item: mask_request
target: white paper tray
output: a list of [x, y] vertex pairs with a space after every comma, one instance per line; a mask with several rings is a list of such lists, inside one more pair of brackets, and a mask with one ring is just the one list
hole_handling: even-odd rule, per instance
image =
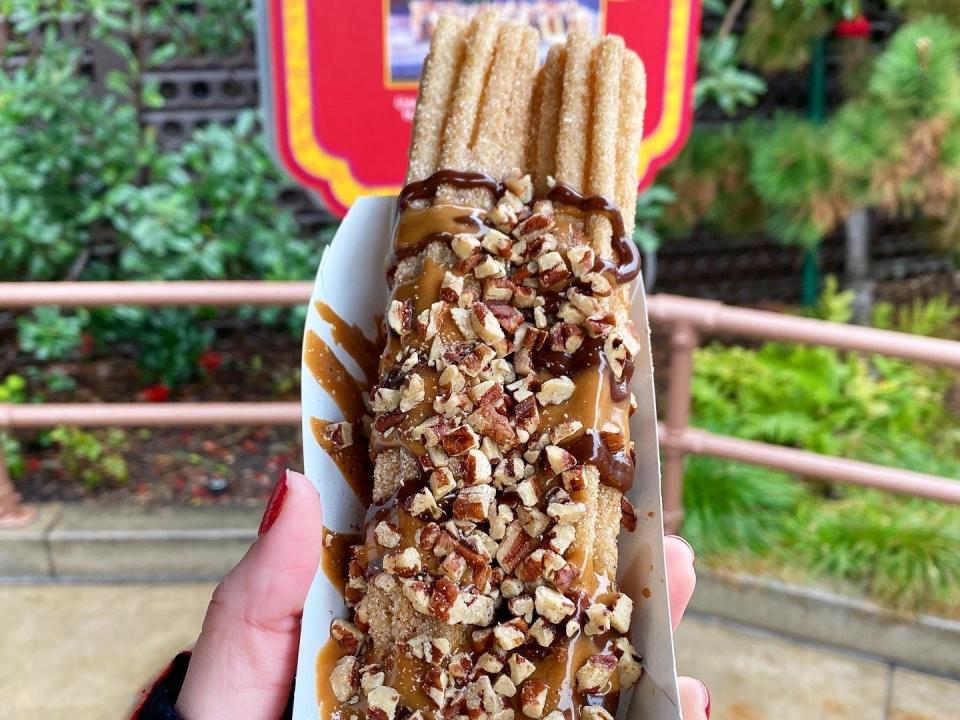
[[[634, 486], [627, 495], [637, 510], [637, 531], [619, 535], [619, 585], [636, 600], [630, 639], [643, 659], [645, 671], [629, 703], [622, 700], [618, 718], [634, 720], [681, 720], [665, 573], [657, 427], [649, 334], [642, 281], [639, 277], [633, 301], [633, 319], [644, 341], [631, 384], [639, 406], [631, 421], [631, 436], [636, 444], [637, 465]], [[317, 313], [315, 302], [321, 299], [346, 321], [361, 326], [370, 338], [376, 337], [375, 316], [384, 313], [388, 297], [384, 273], [389, 250], [395, 197], [365, 197], [357, 201], [348, 213], [319, 266], [305, 327], [319, 334], [357, 378], [363, 378], [359, 366], [332, 340], [330, 327]], [[315, 484], [322, 499], [324, 526], [336, 532], [357, 532], [366, 512], [333, 462], [315, 440], [310, 425], [311, 416], [340, 421], [344, 415], [303, 364], [302, 373], [303, 441], [306, 476]], [[303, 617], [293, 716], [294, 720], [318, 720], [315, 662], [318, 652], [328, 638], [331, 619], [347, 614], [341, 595], [321, 570], [317, 573], [307, 599]]]

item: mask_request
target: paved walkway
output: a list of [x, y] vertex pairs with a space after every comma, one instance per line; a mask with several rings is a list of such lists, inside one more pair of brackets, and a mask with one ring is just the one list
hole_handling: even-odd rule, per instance
[[[70, 585], [0, 586], [0, 616], [5, 626], [0, 636], [0, 716], [13, 720], [123, 720], [135, 701], [137, 691], [179, 650], [189, 645], [196, 635], [213, 584], [176, 585]], [[956, 720], [960, 715], [960, 682], [922, 675], [880, 663], [700, 618], [686, 620], [678, 636], [678, 661], [682, 673], [700, 676], [710, 685], [713, 696], [713, 720]]]

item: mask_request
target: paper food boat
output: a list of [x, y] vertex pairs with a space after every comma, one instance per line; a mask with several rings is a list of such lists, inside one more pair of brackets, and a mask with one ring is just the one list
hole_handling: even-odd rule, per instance
[[[635, 601], [630, 639], [643, 661], [644, 673], [632, 692], [622, 696], [617, 720], [681, 720], [665, 572], [657, 429], [651, 355], [642, 279], [638, 276], [632, 307], [633, 320], [643, 339], [643, 349], [636, 359], [631, 387], [639, 406], [630, 421], [637, 459], [635, 481], [627, 496], [636, 508], [637, 530], [620, 534], [618, 583]], [[359, 380], [364, 377], [360, 367], [334, 339], [331, 326], [317, 311], [317, 301], [325, 303], [346, 322], [360, 327], [369, 338], [377, 337], [376, 318], [383, 313], [389, 297], [384, 274], [390, 251], [392, 225], [396, 200], [391, 197], [365, 197], [358, 200], [346, 216], [319, 266], [306, 323], [306, 331], [314, 331], [334, 352], [339, 360]], [[345, 419], [335, 400], [319, 384], [304, 361], [302, 369], [303, 446], [306, 474], [322, 497], [324, 526], [335, 533], [359, 532], [366, 509], [314, 436], [310, 419], [317, 417], [332, 421]], [[317, 685], [328, 681], [317, 674], [317, 656], [328, 639], [331, 619], [348, 616], [342, 596], [321, 567], [314, 580], [304, 608], [295, 692], [293, 720], [320, 720]]]

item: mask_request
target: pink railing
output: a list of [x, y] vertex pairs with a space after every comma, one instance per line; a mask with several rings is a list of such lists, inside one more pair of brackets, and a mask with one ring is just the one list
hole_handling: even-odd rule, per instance
[[[874, 353], [960, 370], [960, 343], [726, 306], [721, 303], [657, 294], [647, 299], [651, 324], [669, 326], [671, 352], [667, 406], [660, 433], [664, 460], [663, 482], [665, 522], [669, 530], [677, 530], [682, 519], [682, 482], [685, 455], [706, 455], [774, 468], [801, 475], [876, 488], [960, 505], [960, 481], [720, 435], [689, 427], [690, 391], [694, 351], [703, 337], [718, 334], [828, 346], [843, 350]], [[159, 306], [297, 305], [308, 301], [312, 284], [303, 282], [115, 282], [93, 283], [60, 282], [56, 283], [0, 283], [0, 308], [27, 308], [40, 305], [97, 306], [121, 304]], [[299, 424], [299, 403], [256, 403], [173, 403], [169, 404], [103, 403], [0, 405], [0, 429], [51, 427], [60, 424], [88, 426], [126, 426]], [[20, 503], [0, 456], [0, 527], [29, 524], [36, 512]]]

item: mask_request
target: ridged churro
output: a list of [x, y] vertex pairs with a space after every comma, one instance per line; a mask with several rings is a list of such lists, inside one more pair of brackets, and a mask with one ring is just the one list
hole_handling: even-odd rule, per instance
[[321, 713], [347, 719], [397, 720], [414, 717], [508, 720], [526, 718], [610, 720], [621, 690], [636, 682], [642, 669], [627, 637], [633, 601], [616, 588], [617, 536], [622, 525], [632, 530], [633, 510], [622, 495], [633, 479], [633, 449], [627, 420], [635, 405], [628, 386], [640, 340], [629, 319], [628, 286], [640, 268], [631, 238], [644, 98], [642, 64], [619, 38], [573, 34], [537, 68], [537, 32], [481, 12], [471, 23], [441, 18], [424, 68], [411, 144], [407, 184], [400, 196], [385, 341], [377, 381], [368, 392], [370, 450], [374, 461], [373, 496], [362, 543], [352, 548], [345, 592], [352, 618], [334, 620], [330, 632], [340, 648], [329, 664], [329, 697], [321, 698]]

